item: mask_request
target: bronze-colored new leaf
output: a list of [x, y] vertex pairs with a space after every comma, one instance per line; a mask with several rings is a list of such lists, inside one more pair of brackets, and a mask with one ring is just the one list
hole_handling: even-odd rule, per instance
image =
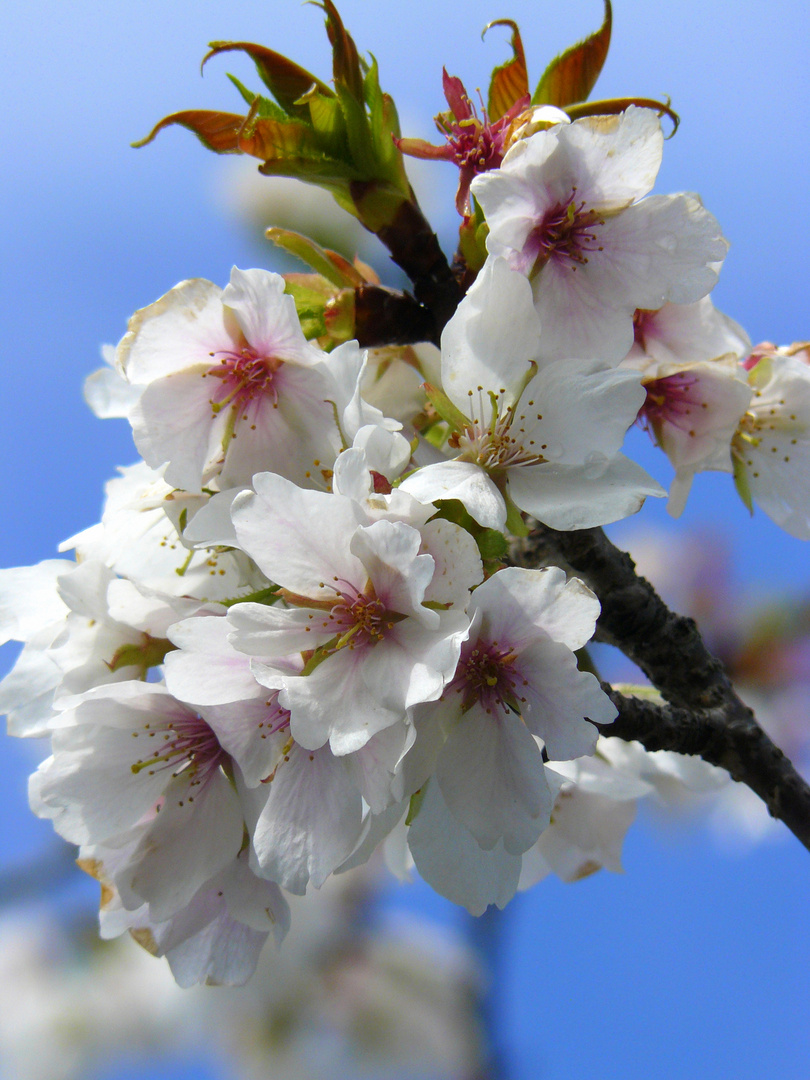
[[337, 90], [344, 89], [358, 102], [364, 102], [363, 87], [363, 76], [358, 52], [354, 41], [346, 29], [332, 0], [312, 0], [315, 5], [321, 7], [326, 14], [326, 29], [333, 52], [333, 75]]
[[512, 29], [511, 42], [514, 57], [493, 69], [488, 96], [487, 111], [490, 122], [498, 120], [519, 100], [529, 94], [528, 72], [521, 37], [517, 24], [509, 19], [500, 19], [490, 22], [484, 29], [484, 35], [491, 27], [505, 25]]
[[139, 148], [151, 142], [162, 129], [175, 124], [182, 126], [192, 131], [206, 147], [218, 153], [235, 153], [244, 152], [240, 144], [240, 134], [245, 123], [245, 117], [241, 115], [209, 110], [188, 110], [170, 114], [157, 123], [150, 133], [143, 140], [130, 144], [135, 148]]
[[554, 59], [543, 74], [532, 98], [532, 105], [550, 104], [562, 108], [575, 103], [585, 101], [591, 92], [603, 67], [607, 55], [611, 37], [612, 13], [610, 0], [605, 0], [605, 13], [603, 23], [599, 30], [584, 40], [571, 47]]
[[309, 107], [299, 100], [314, 88], [325, 97], [334, 97], [334, 93], [330, 87], [315, 76], [286, 57], [260, 45], [246, 42], [210, 42], [210, 50], [202, 60], [201, 68], [214, 56], [228, 51], [242, 51], [252, 59], [262, 80], [284, 110], [290, 115], [303, 120], [309, 120]]
[[580, 103], [566, 107], [565, 111], [572, 121], [589, 116], [614, 115], [625, 111], [632, 105], [641, 108], [648, 108], [656, 111], [660, 117], [665, 115], [673, 122], [673, 128], [667, 138], [671, 138], [675, 133], [680, 123], [680, 116], [670, 107], [669, 100], [665, 103], [654, 99], [635, 97], [607, 99]]

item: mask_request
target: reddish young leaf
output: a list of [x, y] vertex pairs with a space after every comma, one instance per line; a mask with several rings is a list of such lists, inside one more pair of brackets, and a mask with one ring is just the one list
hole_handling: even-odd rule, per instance
[[612, 12], [610, 0], [605, 0], [605, 13], [603, 23], [599, 30], [584, 40], [571, 47], [554, 59], [543, 74], [532, 99], [532, 105], [550, 104], [563, 108], [571, 104], [585, 101], [593, 88], [605, 62], [611, 38]]
[[203, 59], [201, 67], [213, 56], [230, 51], [243, 51], [252, 59], [262, 80], [284, 110], [289, 114], [305, 120], [309, 118], [309, 107], [304, 103], [299, 105], [299, 100], [315, 86], [320, 93], [327, 97], [334, 97], [333, 90], [315, 76], [289, 59], [263, 46], [246, 42], [212, 42], [209, 51]]
[[185, 127], [193, 132], [206, 147], [218, 153], [240, 153], [240, 133], [245, 123], [245, 117], [240, 115], [208, 110], [189, 110], [171, 114], [163, 118], [144, 139], [130, 144], [137, 149], [151, 142], [160, 130], [175, 124]]
[[667, 138], [671, 138], [675, 133], [680, 123], [680, 116], [670, 107], [669, 100], [665, 103], [646, 98], [631, 97], [627, 98], [606, 99], [580, 103], [566, 107], [565, 112], [573, 121], [584, 117], [617, 114], [624, 111], [631, 105], [655, 110], [659, 116], [667, 115], [673, 124], [673, 129]]
[[321, 7], [326, 14], [326, 29], [333, 52], [333, 75], [336, 86], [343, 87], [359, 102], [364, 102], [363, 79], [357, 48], [350, 34], [346, 31], [339, 14], [332, 0], [312, 0], [315, 5]]
[[493, 70], [488, 95], [487, 113], [490, 121], [496, 121], [502, 116], [520, 99], [529, 94], [528, 74], [520, 32], [515, 22], [509, 19], [498, 19], [488, 24], [485, 28], [482, 36], [493, 26], [505, 25], [512, 29], [511, 42], [513, 58]]

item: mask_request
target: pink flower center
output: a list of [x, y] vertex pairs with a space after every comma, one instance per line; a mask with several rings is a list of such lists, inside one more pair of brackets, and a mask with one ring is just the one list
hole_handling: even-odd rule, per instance
[[572, 269], [576, 269], [576, 264], [588, 264], [587, 252], [604, 250], [599, 244], [599, 228], [605, 222], [595, 210], [585, 210], [585, 202], [576, 203], [576, 187], [569, 198], [546, 212], [541, 222], [530, 232], [523, 249], [523, 257], [529, 262], [532, 272], [538, 272], [549, 259], [565, 260], [573, 264]]
[[335, 630], [341, 634], [335, 648], [347, 647], [353, 649], [359, 646], [373, 645], [384, 638], [386, 630], [392, 627], [385, 604], [374, 595], [372, 589], [370, 595], [360, 592], [351, 584], [344, 582], [345, 590], [339, 590], [340, 601], [332, 607], [329, 616], [330, 620], [334, 620]]
[[697, 410], [707, 410], [707, 404], [702, 401], [699, 393], [695, 388], [699, 381], [696, 376], [688, 372], [683, 372], [646, 383], [647, 398], [639, 414], [639, 421], [647, 430], [659, 428], [664, 424], [669, 424], [694, 435], [695, 415]]
[[[154, 775], [157, 771], [172, 770], [172, 778], [183, 776], [189, 781], [189, 787], [195, 787], [204, 784], [228, 756], [221, 747], [214, 732], [202, 718], [189, 713], [178, 713], [162, 723], [145, 723], [142, 729], [132, 733], [134, 737], [157, 740], [151, 757], [138, 759], [130, 768], [135, 775], [146, 769], [149, 775]], [[193, 795], [188, 795], [189, 802], [193, 801]]]
[[265, 738], [281, 731], [288, 731], [290, 724], [290, 711], [279, 704], [279, 691], [275, 690], [266, 701], [268, 712], [265, 719], [258, 725], [262, 732], [261, 737]]
[[220, 386], [215, 389], [210, 399], [214, 415], [227, 405], [232, 405], [235, 420], [246, 414], [252, 405], [269, 394], [277, 404], [278, 396], [275, 381], [275, 374], [283, 362], [277, 358], [260, 356], [250, 345], [237, 350], [223, 350], [210, 354], [221, 358], [220, 362], [208, 370], [204, 375], [220, 380]]
[[634, 334], [634, 341], [642, 350], [646, 352], [646, 340], [649, 333], [655, 324], [655, 318], [658, 314], [658, 310], [641, 309], [637, 309], [634, 314], [633, 318]]
[[446, 137], [452, 152], [454, 162], [462, 169], [469, 170], [475, 174], [499, 167], [503, 160], [505, 135], [504, 125], [500, 124], [493, 125], [489, 123], [485, 112], [483, 122], [476, 116], [474, 106], [470, 105], [472, 115], [453, 124], [446, 131]]
[[517, 687], [527, 685], [515, 668], [516, 655], [513, 651], [501, 648], [497, 642], [485, 642], [479, 639], [474, 645], [465, 647], [450, 689], [462, 694], [462, 709], [467, 712], [474, 704], [480, 704], [488, 714], [498, 710], [520, 712], [520, 705], [526, 698], [518, 695]]

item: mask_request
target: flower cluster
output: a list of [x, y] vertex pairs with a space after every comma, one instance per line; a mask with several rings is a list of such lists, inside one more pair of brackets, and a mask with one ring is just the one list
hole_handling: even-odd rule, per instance
[[[470, 182], [488, 228], [486, 262], [443, 331], [440, 354], [392, 348], [376, 352], [303, 331], [290, 282], [266, 270], [234, 270], [225, 290], [205, 280], [185, 281], [136, 315], [105, 369], [88, 383], [88, 399], [100, 415], [128, 417], [142, 461], [109, 483], [102, 521], [64, 544], [76, 557], [2, 573], [5, 636], [26, 642], [17, 665], [0, 687], [12, 734], [51, 737], [52, 754], [31, 779], [32, 807], [80, 850], [80, 864], [102, 882], [102, 931], [108, 937], [128, 929], [148, 950], [167, 957], [179, 982], [241, 982], [250, 976], [267, 935], [282, 939], [290, 920], [285, 893], [302, 894], [383, 849], [391, 867], [403, 875], [413, 865], [437, 891], [478, 914], [553, 870], [569, 881], [604, 866], [615, 870], [635, 799], [650, 790], [657, 774], [687, 776], [667, 758], [599, 736], [617, 712], [577, 655], [593, 635], [600, 603], [585, 585], [556, 566], [527, 570], [508, 563], [508, 538], [527, 533], [526, 515], [559, 530], [584, 529], [625, 518], [664, 490], [621, 451], [627, 429], [641, 417], [677, 468], [672, 504], [680, 507], [696, 470], [734, 467], [740, 488], [792, 532], [808, 536], [806, 467], [810, 371], [803, 355], [763, 348], [747, 363], [748, 339], [707, 299], [727, 248], [714, 217], [692, 195], [650, 196], [664, 142], [655, 111], [631, 106], [618, 115], [562, 119], [516, 141]], [[460, 129], [472, 117], [457, 86], [449, 83]]]

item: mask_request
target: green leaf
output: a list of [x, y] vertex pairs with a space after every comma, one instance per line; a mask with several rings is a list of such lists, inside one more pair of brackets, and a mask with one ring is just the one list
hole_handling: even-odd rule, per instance
[[482, 560], [496, 560], [501, 559], [508, 553], [508, 543], [505, 536], [496, 529], [485, 528], [476, 536], [476, 540]]
[[512, 29], [511, 42], [513, 57], [493, 70], [489, 88], [487, 109], [489, 120], [493, 122], [499, 119], [521, 98], [529, 95], [528, 75], [524, 51], [518, 25], [510, 19], [499, 19], [491, 22], [483, 29], [482, 38], [492, 26], [508, 26]]
[[235, 86], [249, 107], [255, 107], [255, 114], [260, 117], [267, 117], [282, 122], [289, 121], [289, 116], [276, 104], [267, 98], [253, 92], [243, 85], [239, 79], [228, 72], [227, 77]]
[[275, 227], [266, 229], [265, 235], [272, 242], [300, 259], [328, 281], [339, 288], [362, 286], [365, 282], [362, 276], [350, 262], [336, 252], [324, 248], [309, 238], [296, 232]]
[[311, 123], [319, 138], [319, 142], [323, 149], [339, 158], [346, 158], [348, 154], [346, 124], [339, 99], [334, 96], [328, 98], [320, 94], [314, 86], [310, 91], [301, 98], [301, 103], [305, 102], [309, 108]]
[[306, 105], [301, 105], [299, 99], [314, 86], [324, 97], [335, 96], [330, 87], [308, 71], [282, 55], [262, 46], [247, 42], [210, 42], [210, 52], [203, 58], [202, 67], [214, 56], [228, 51], [242, 51], [251, 57], [262, 80], [287, 114], [302, 120], [308, 119], [309, 111]]
[[316, 6], [321, 7], [326, 14], [326, 29], [333, 53], [333, 76], [338, 97], [342, 88], [360, 104], [364, 103], [363, 86], [363, 77], [357, 48], [351, 36], [346, 30], [338, 12], [332, 0], [313, 0]]
[[605, 14], [601, 28], [584, 40], [571, 47], [554, 59], [543, 74], [532, 98], [532, 105], [550, 104], [563, 108], [568, 105], [586, 100], [593, 88], [605, 62], [611, 38], [612, 12], [610, 0], [605, 0]]
[[470, 419], [460, 411], [443, 391], [426, 382], [424, 388], [426, 396], [440, 417], [448, 423], [452, 429], [458, 432], [464, 431], [470, 425]]

